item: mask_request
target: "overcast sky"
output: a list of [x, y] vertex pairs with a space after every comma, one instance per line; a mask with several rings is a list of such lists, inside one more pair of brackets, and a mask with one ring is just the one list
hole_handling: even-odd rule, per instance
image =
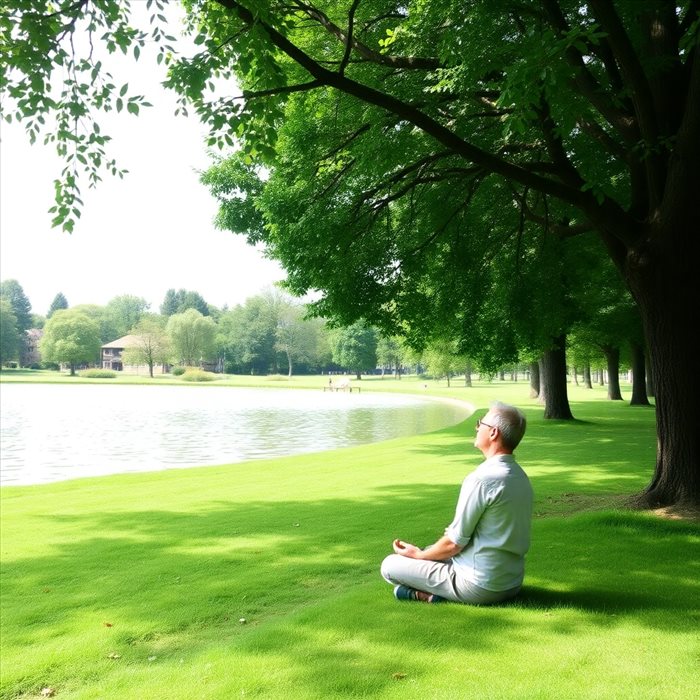
[[130, 93], [144, 94], [154, 106], [135, 116], [123, 112], [115, 118], [99, 117], [103, 130], [114, 138], [107, 150], [128, 173], [122, 181], [106, 173], [97, 189], [89, 190], [85, 181], [82, 189], [83, 213], [71, 235], [51, 226], [49, 207], [53, 205], [53, 182], [62, 168], [52, 146], [30, 145], [21, 125], [0, 123], [0, 280], [17, 279], [31, 303], [33, 312], [45, 315], [55, 295], [62, 291], [71, 306], [84, 303], [105, 304], [116, 295], [129, 294], [145, 298], [156, 313], [168, 288], [183, 288], [199, 292], [207, 302], [219, 307], [239, 304], [286, 276], [276, 262], [265, 259], [261, 252], [247, 245], [243, 237], [215, 229], [216, 202], [198, 180], [198, 171], [205, 169], [211, 161], [204, 144], [204, 132], [196, 117], [174, 117], [175, 97], [160, 86], [163, 68], [143, 56], [137, 65], [124, 61], [112, 69], [116, 83], [130, 82]]

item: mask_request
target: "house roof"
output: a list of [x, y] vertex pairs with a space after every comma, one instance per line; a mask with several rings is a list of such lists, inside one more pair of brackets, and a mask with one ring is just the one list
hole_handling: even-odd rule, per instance
[[129, 334], [108, 343], [102, 345], [101, 348], [108, 348], [121, 349], [137, 345], [139, 341], [137, 336]]

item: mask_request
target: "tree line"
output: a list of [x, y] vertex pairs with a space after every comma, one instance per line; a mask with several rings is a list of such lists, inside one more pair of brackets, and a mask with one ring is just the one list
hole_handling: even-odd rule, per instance
[[[399, 377], [408, 370], [445, 380], [449, 386], [452, 378], [461, 376], [468, 387], [475, 372], [482, 376], [504, 376], [506, 370], [484, 365], [460, 352], [458, 344], [436, 339], [420, 351], [411, 347], [403, 337], [386, 333], [362, 320], [342, 327], [333, 327], [326, 320], [310, 315], [307, 305], [277, 289], [270, 289], [232, 308], [218, 308], [207, 303], [199, 293], [182, 289], [167, 291], [158, 313], [151, 312], [145, 299], [131, 295], [117, 295], [104, 306], [87, 304], [70, 307], [64, 293], [58, 292], [44, 317], [34, 313], [21, 285], [15, 279], [0, 282], [0, 320], [2, 327], [0, 362], [3, 366], [31, 364], [23, 360], [23, 337], [30, 329], [41, 329], [41, 363], [32, 366], [54, 368], [61, 364], [72, 368], [99, 363], [101, 346], [127, 335], [133, 336], [133, 344], [122, 352], [122, 361], [127, 364], [148, 366], [151, 375], [158, 364], [204, 367], [231, 374], [309, 374], [349, 372], [360, 378], [362, 374], [379, 371]], [[573, 364], [570, 369], [575, 382], [580, 371], [583, 382], [591, 387], [593, 373], [602, 378], [606, 367], [611, 398], [623, 399], [615, 385], [619, 371], [629, 366], [629, 353], [620, 353], [622, 362], [612, 366], [607, 365], [601, 345], [583, 340], [570, 349]], [[536, 377], [538, 371], [522, 361], [519, 366]]]

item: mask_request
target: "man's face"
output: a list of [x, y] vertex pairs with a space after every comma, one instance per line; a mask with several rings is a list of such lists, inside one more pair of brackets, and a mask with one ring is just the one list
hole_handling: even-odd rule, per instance
[[476, 426], [476, 434], [474, 444], [474, 446], [482, 451], [487, 448], [491, 441], [490, 438], [494, 430], [493, 426], [494, 424], [493, 416], [489, 411], [483, 418], [478, 420]]

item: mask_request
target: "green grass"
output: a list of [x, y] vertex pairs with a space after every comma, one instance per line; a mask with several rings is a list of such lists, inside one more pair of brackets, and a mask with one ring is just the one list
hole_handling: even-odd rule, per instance
[[[481, 461], [473, 445], [473, 420], [434, 433], [323, 453], [241, 464], [84, 479], [50, 485], [0, 488], [1, 564], [0, 698], [39, 698], [43, 688], [52, 688], [58, 698], [198, 699], [249, 698], [296, 699], [357, 698], [660, 699], [697, 697], [700, 528], [695, 520], [674, 520], [622, 508], [625, 497], [643, 488], [651, 477], [655, 450], [654, 409], [607, 401], [603, 388], [568, 387], [575, 422], [545, 421], [525, 383], [496, 382], [468, 388], [374, 378], [362, 381], [362, 390], [416, 391], [468, 401], [481, 411], [496, 397], [519, 404], [531, 422], [518, 457], [531, 476], [536, 494], [536, 513], [523, 595], [514, 602], [490, 608], [399, 603], [379, 574], [379, 565], [397, 535], [424, 545], [435, 540], [450, 521], [461, 479]], [[323, 377], [267, 380], [257, 377], [257, 384], [322, 387]], [[223, 385], [256, 385], [256, 378], [228, 377]]]

